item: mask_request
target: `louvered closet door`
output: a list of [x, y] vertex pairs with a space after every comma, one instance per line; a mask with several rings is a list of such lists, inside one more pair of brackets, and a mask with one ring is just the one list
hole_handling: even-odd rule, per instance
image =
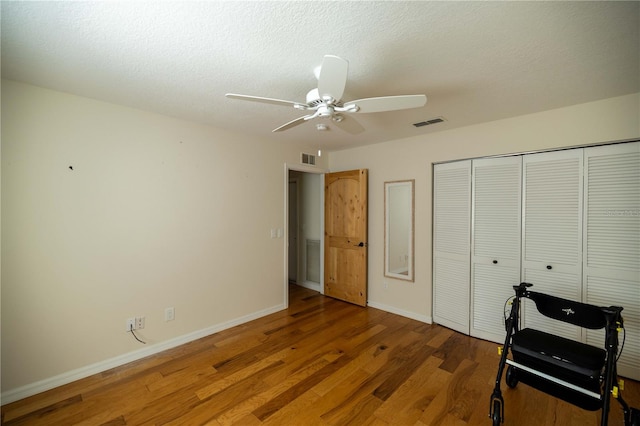
[[[622, 354], [618, 364], [618, 371], [620, 375], [640, 381], [640, 142], [585, 149], [585, 181], [584, 248], [583, 266], [585, 302], [601, 306], [619, 305], [624, 308], [623, 314], [626, 337]], [[588, 330], [586, 334], [586, 343], [602, 347], [605, 333]], [[624, 334], [619, 334], [621, 341]]]
[[[582, 300], [582, 177], [583, 149], [573, 149], [564, 151], [527, 155], [523, 159], [523, 235], [522, 254], [523, 280], [534, 285], [532, 290], [578, 301]], [[582, 332], [580, 328], [569, 324], [544, 317], [538, 313], [532, 301], [526, 300], [523, 307], [524, 327], [531, 327], [575, 340], [582, 340]]]
[[522, 156], [501, 158], [473, 160], [472, 187], [471, 292], [471, 314], [470, 335], [495, 342], [504, 342], [505, 335], [504, 318], [505, 301], [514, 295], [513, 286], [520, 283], [521, 217], [521, 172]]
[[434, 225], [433, 252], [433, 318], [434, 322], [469, 335], [469, 297], [470, 275], [470, 235], [471, 161], [434, 165], [434, 200], [433, 221]]

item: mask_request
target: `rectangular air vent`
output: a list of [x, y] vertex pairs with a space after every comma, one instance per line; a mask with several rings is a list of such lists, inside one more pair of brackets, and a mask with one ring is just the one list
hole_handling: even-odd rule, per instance
[[440, 123], [445, 121], [446, 120], [442, 117], [437, 117], [432, 119], [412, 124], [416, 127], [421, 127], [434, 124]]
[[305, 153], [301, 153], [301, 160], [302, 164], [315, 165], [316, 163], [316, 159], [315, 155]]

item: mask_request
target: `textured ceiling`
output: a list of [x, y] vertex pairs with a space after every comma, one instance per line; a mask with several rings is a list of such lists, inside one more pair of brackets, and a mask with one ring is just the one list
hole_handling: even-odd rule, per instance
[[[274, 2], [1, 2], [2, 77], [79, 95], [205, 123], [228, 130], [250, 134], [261, 140], [286, 140], [310, 142], [328, 151], [427, 133], [612, 97], [640, 91], [640, 2], [326, 2], [322, 1]], [[305, 113], [287, 107], [226, 99], [223, 94], [230, 92], [304, 102], [306, 93], [317, 86], [313, 71], [327, 53], [349, 60], [349, 78], [343, 100], [402, 94], [427, 94], [427, 106], [403, 111], [354, 115], [367, 130], [353, 136], [329, 124], [330, 131], [318, 132], [315, 120], [277, 134], [271, 130]], [[446, 122], [417, 129], [411, 124], [441, 116]]]

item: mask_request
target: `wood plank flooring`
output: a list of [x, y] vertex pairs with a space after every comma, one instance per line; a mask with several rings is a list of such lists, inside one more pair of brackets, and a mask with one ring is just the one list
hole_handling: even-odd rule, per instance
[[[491, 425], [487, 411], [499, 360], [496, 344], [468, 337], [439, 326], [426, 324], [371, 308], [363, 308], [328, 298], [308, 289], [292, 285], [289, 309], [155, 355], [2, 407], [2, 425], [248, 425]], [[599, 425], [600, 412], [585, 411], [523, 385], [510, 389], [502, 385], [505, 402], [505, 425], [543, 425], [582, 426]], [[627, 379], [623, 395], [630, 405], [640, 406], [640, 383]], [[613, 401], [609, 425], [622, 425], [621, 411], [617, 402]]]

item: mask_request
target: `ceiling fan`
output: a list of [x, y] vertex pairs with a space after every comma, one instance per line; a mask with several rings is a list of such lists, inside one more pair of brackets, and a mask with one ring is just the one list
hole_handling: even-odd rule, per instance
[[325, 55], [317, 76], [318, 80], [318, 87], [308, 92], [305, 103], [269, 98], [229, 93], [225, 95], [227, 98], [266, 103], [278, 105], [291, 106], [296, 109], [311, 112], [306, 115], [295, 119], [273, 130], [273, 132], [284, 131], [310, 120], [317, 118], [330, 118], [337, 126], [350, 133], [359, 133], [365, 129], [355, 120], [346, 116], [352, 113], [371, 113], [398, 110], [421, 107], [425, 105], [427, 100], [426, 95], [404, 95], [367, 98], [345, 102], [342, 99], [346, 83], [348, 70], [348, 61], [333, 55]]

